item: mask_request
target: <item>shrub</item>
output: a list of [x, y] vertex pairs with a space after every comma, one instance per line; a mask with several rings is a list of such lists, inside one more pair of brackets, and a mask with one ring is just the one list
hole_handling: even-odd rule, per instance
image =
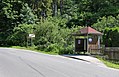
[[7, 41], [13, 45], [20, 46], [26, 46], [27, 38], [29, 33], [33, 33], [33, 25], [24, 24], [20, 24], [19, 26], [14, 28], [13, 33], [13, 34], [8, 37], [7, 40]]
[[66, 47], [62, 47], [59, 52], [59, 54], [74, 54], [73, 49], [73, 47], [74, 46], [70, 45]]
[[57, 20], [56, 21], [52, 21], [53, 19], [50, 20], [48, 19], [44, 21], [44, 23], [42, 22], [37, 25], [36, 28], [35, 32], [36, 36], [35, 41], [36, 39], [35, 44], [38, 48], [38, 49], [43, 50], [47, 52], [56, 52], [60, 54], [71, 54], [73, 53], [72, 49], [73, 51], [73, 47], [70, 46], [75, 43], [72, 42], [74, 42], [73, 38], [74, 39], [71, 35], [71, 33], [77, 29], [78, 28], [69, 28], [65, 27], [65, 25], [61, 27], [59, 24], [61, 22], [56, 22]]
[[58, 45], [56, 44], [51, 44], [44, 50], [48, 52], [51, 51], [49, 52], [54, 52], [58, 53], [59, 52]]
[[106, 46], [111, 47], [119, 47], [119, 39], [118, 41], [119, 35], [119, 27], [114, 27], [116, 28], [106, 28], [104, 31], [103, 40]]

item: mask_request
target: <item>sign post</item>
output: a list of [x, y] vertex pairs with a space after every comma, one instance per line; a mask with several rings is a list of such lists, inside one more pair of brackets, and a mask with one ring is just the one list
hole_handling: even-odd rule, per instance
[[33, 38], [35, 38], [35, 34], [29, 34], [27, 40], [27, 48], [28, 46], [28, 38], [30, 38], [30, 45], [33, 46]]

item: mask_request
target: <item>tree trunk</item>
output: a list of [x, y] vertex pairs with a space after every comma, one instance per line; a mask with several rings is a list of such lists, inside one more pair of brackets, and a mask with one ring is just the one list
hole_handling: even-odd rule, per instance
[[63, 12], [63, 0], [60, 0], [60, 13], [62, 16]]
[[53, 16], [57, 16], [58, 11], [57, 4], [58, 6], [58, 1], [57, 0], [53, 0], [52, 8], [53, 12]]

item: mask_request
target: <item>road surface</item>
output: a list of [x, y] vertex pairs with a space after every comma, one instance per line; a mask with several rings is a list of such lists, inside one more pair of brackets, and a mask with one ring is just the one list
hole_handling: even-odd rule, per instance
[[8, 48], [0, 48], [0, 77], [119, 77], [119, 71], [99, 66], [96, 65], [91, 63], [79, 60], [77, 60], [56, 55], [48, 55], [36, 52], [25, 50], [16, 49]]

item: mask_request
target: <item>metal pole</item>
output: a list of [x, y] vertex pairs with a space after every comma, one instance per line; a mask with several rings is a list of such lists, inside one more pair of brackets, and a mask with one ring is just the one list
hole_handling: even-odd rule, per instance
[[26, 46], [28, 49], [28, 35], [26, 38], [27, 43], [26, 41]]
[[88, 43], [89, 45], [88, 40], [88, 33], [87, 36], [87, 53], [88, 51]]
[[31, 46], [33, 46], [32, 43], [32, 37], [30, 38], [31, 40]]

